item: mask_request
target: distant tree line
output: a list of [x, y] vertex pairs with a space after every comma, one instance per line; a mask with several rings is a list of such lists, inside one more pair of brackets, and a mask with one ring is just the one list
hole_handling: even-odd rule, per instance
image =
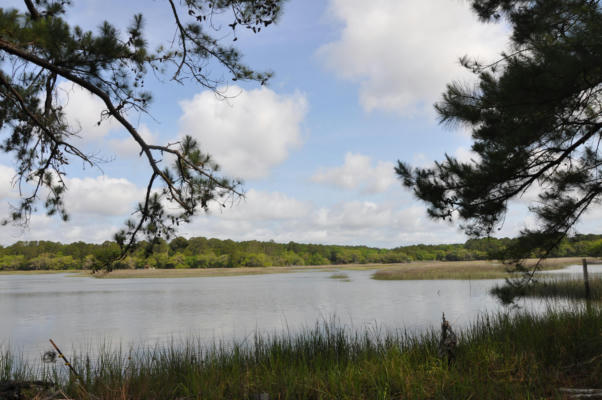
[[[343, 264], [392, 263], [435, 260], [448, 261], [463, 261], [501, 258], [505, 250], [519, 239], [501, 238], [471, 239], [462, 244], [416, 245], [385, 249], [362, 246], [321, 245], [290, 242], [286, 244], [272, 242], [250, 241], [240, 242], [199, 237], [189, 239], [178, 237], [169, 242], [161, 240], [152, 245], [144, 242], [133, 252], [125, 258], [112, 264], [114, 269], [157, 268], [169, 269], [192, 268], [220, 268], [243, 267], [288, 266]], [[120, 248], [117, 243], [109, 241], [99, 244], [77, 242], [66, 244], [48, 241], [19, 241], [7, 247], [0, 246], [0, 270], [45, 270], [100, 269], [120, 255]], [[570, 237], [564, 240], [550, 256], [555, 257], [584, 256], [602, 257], [602, 235], [587, 234]], [[532, 257], [540, 256], [533, 252]]]

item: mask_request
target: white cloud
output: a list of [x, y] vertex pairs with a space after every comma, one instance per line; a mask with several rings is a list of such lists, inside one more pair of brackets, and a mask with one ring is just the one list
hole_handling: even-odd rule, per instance
[[[134, 157], [140, 155], [140, 147], [138, 143], [127, 133], [127, 137], [123, 139], [111, 139], [109, 142], [109, 147], [119, 155], [123, 157]], [[158, 136], [151, 131], [146, 125], [142, 124], [137, 130], [141, 137], [145, 140], [147, 144], [152, 144], [156, 143]]]
[[[91, 243], [101, 243], [107, 240], [112, 240], [114, 234], [121, 226], [121, 219], [116, 225], [114, 221], [109, 221], [106, 219], [91, 219], [89, 215], [81, 214], [77, 214], [73, 215], [69, 222], [64, 222], [58, 218], [39, 213], [32, 215], [28, 226], [24, 228], [19, 226], [7, 225], [0, 232], [0, 243], [4, 245], [8, 245], [20, 240], [46, 240], [57, 241], [65, 243], [77, 241], [83, 241]], [[8, 209], [0, 209], [0, 216], [4, 216], [8, 214]]]
[[17, 195], [17, 190], [12, 186], [13, 179], [16, 173], [14, 169], [8, 166], [0, 165], [0, 199], [12, 198]]
[[[0, 231], [0, 244], [11, 244], [18, 240], [48, 240], [66, 242], [78, 241], [99, 242], [112, 239], [115, 232], [121, 227], [123, 222], [134, 209], [136, 203], [143, 200], [144, 190], [137, 187], [126, 179], [103, 176], [92, 178], [65, 178], [67, 189], [64, 199], [66, 208], [70, 218], [68, 222], [63, 222], [60, 218], [47, 216], [44, 207], [40, 205], [39, 212], [33, 213], [27, 227], [22, 227], [9, 225]], [[8, 216], [9, 208], [8, 203], [0, 205], [0, 219]], [[0, 166], [0, 179], [6, 167]]]
[[62, 104], [65, 115], [72, 128], [81, 138], [84, 142], [88, 142], [100, 139], [107, 135], [110, 131], [118, 129], [120, 126], [114, 118], [104, 119], [101, 122], [101, 112], [106, 109], [104, 104], [100, 99], [83, 88], [77, 85], [67, 82], [61, 82], [57, 87], [58, 102]]
[[371, 193], [383, 192], [396, 182], [393, 163], [380, 161], [373, 167], [370, 157], [364, 155], [351, 153], [350, 152], [345, 155], [345, 160], [343, 165], [338, 167], [323, 169], [314, 174], [311, 179], [315, 182], [320, 183], [332, 184], [338, 187], [349, 189], [360, 189], [364, 192]]
[[535, 205], [540, 202], [539, 196], [545, 189], [536, 181], [529, 186], [526, 190], [513, 199], [513, 202], [518, 203], [529, 206], [530, 205]]
[[110, 223], [100, 221], [96, 224], [94, 224], [94, 229], [90, 229], [89, 220], [88, 222], [81, 220], [62, 227], [61, 232], [61, 241], [66, 242], [84, 241], [94, 243], [101, 243], [108, 240], [113, 240], [114, 234], [123, 226], [115, 226]]
[[352, 201], [343, 203], [331, 208], [322, 208], [317, 211], [313, 222], [320, 227], [327, 227], [339, 229], [350, 229], [354, 230], [388, 226], [393, 222], [393, 211], [391, 208], [371, 202]]
[[414, 202], [409, 204], [398, 201], [356, 201], [339, 202], [330, 206], [321, 206], [315, 202], [301, 201], [281, 193], [250, 190], [246, 202], [226, 209], [220, 213], [212, 213], [208, 216], [199, 216], [189, 225], [182, 228], [182, 233], [186, 236], [203, 236], [237, 240], [274, 240], [280, 242], [292, 241], [310, 243], [364, 245], [391, 247], [413, 243], [447, 243], [465, 240], [464, 236], [458, 231], [457, 227], [448, 223], [433, 221], [427, 217], [425, 209]]
[[[467, 163], [477, 163], [481, 161], [481, 157], [477, 153], [466, 147], [460, 146], [450, 155], [455, 158], [460, 162]], [[435, 161], [423, 153], [415, 153], [412, 161], [410, 165], [415, 168], [435, 168]], [[440, 161], [445, 161], [445, 158], [442, 156], [437, 158]]]
[[65, 198], [66, 209], [71, 213], [80, 213], [95, 214], [101, 216], [123, 216], [133, 211], [136, 202], [143, 200], [143, 191], [127, 180], [122, 178], [112, 178], [104, 176], [100, 176], [95, 178], [69, 178], [66, 183], [68, 188]]
[[481, 159], [480, 155], [470, 149], [468, 149], [464, 147], [458, 147], [454, 153], [454, 157], [459, 161], [463, 163], [469, 163], [471, 164], [478, 163], [482, 160]]
[[244, 220], [280, 220], [306, 217], [310, 211], [310, 204], [298, 200], [279, 192], [264, 192], [251, 189], [245, 195], [244, 199], [229, 208], [221, 208], [216, 203], [212, 203], [212, 214], [226, 219], [239, 221]]
[[307, 102], [304, 96], [298, 93], [290, 96], [280, 95], [265, 87], [249, 91], [233, 86], [228, 89], [226, 94], [234, 97], [226, 100], [220, 99], [212, 91], [206, 91], [196, 95], [193, 99], [182, 101], [181, 134], [194, 136], [199, 142], [202, 150], [212, 154], [227, 174], [242, 178], [259, 178], [267, 176], [270, 169], [284, 161], [288, 156], [290, 150], [299, 146], [301, 141], [300, 125], [307, 111]]
[[331, 0], [330, 13], [345, 25], [338, 40], [324, 45], [319, 49], [318, 54], [328, 68], [341, 78], [360, 83], [360, 102], [366, 111], [377, 109], [407, 114], [430, 109], [433, 102], [438, 100], [447, 83], [468, 77], [468, 73], [459, 66], [458, 58], [467, 55], [487, 60], [494, 59], [504, 47], [507, 39], [506, 28], [500, 24], [481, 24], [470, 10], [467, 2], [455, 0], [402, 0]]

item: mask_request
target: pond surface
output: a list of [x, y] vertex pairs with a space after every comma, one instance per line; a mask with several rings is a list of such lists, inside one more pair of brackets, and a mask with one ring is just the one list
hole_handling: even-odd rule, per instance
[[[556, 270], [546, 271], [542, 271], [543, 274], [561, 275], [565, 277], [577, 278], [583, 276], [583, 269], [582, 265], [572, 265], [565, 268]], [[602, 274], [602, 265], [588, 265], [588, 274]]]
[[[332, 279], [332, 271], [305, 270], [301, 272], [264, 275], [217, 277], [147, 279], [98, 279], [60, 274], [36, 275], [0, 275], [0, 348], [9, 347], [27, 358], [36, 357], [49, 348], [48, 339], [53, 338], [68, 355], [72, 349], [80, 351], [98, 348], [103, 343], [111, 346], [152, 345], [193, 337], [207, 342], [241, 340], [251, 337], [256, 333], [279, 334], [313, 327], [318, 322], [336, 319], [340, 325], [356, 330], [405, 330], [417, 333], [439, 325], [443, 311], [454, 328], [458, 329], [472, 322], [479, 314], [503, 311], [504, 307], [489, 293], [490, 288], [504, 280], [450, 280], [380, 281], [369, 279], [374, 271], [342, 271], [349, 279]], [[527, 308], [543, 311], [547, 306], [543, 301], [528, 300]]]

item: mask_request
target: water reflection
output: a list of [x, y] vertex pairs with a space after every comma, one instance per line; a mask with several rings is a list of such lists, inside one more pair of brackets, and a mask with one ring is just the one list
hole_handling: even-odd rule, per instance
[[[564, 276], [579, 277], [583, 276], [583, 269], [582, 265], [572, 265], [565, 268], [557, 270], [544, 271], [539, 272], [542, 274], [559, 275]], [[602, 274], [602, 265], [598, 264], [593, 265], [588, 265], [588, 274]]]

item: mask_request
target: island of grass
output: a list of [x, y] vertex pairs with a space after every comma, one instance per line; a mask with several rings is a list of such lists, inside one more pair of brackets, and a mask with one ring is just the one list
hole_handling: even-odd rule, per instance
[[[378, 280], [412, 280], [435, 279], [498, 279], [509, 278], [514, 275], [508, 272], [510, 266], [498, 261], [460, 261], [454, 262], [426, 261], [424, 262], [415, 262], [390, 266], [384, 266], [373, 274], [372, 278]], [[544, 260], [540, 263], [540, 269], [544, 271], [558, 269], [571, 265], [582, 263], [582, 258], [574, 257], [567, 257], [565, 258], [551, 258]], [[528, 267], [532, 267], [540, 260], [536, 259], [528, 259], [523, 263]], [[596, 264], [602, 262], [598, 259], [591, 258], [587, 260], [591, 264]]]

